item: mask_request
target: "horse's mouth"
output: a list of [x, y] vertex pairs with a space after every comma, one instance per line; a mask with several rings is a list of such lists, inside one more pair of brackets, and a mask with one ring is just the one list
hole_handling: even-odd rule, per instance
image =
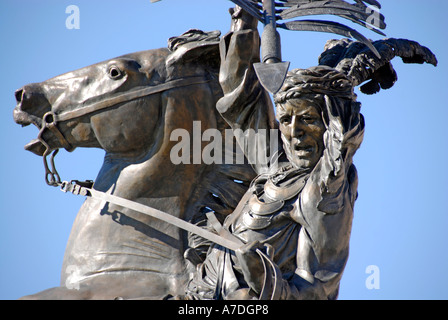
[[40, 140], [36, 139], [34, 139], [32, 140], [24, 146], [25, 150], [29, 151], [39, 156], [43, 156], [46, 149], [45, 147]]
[[[42, 119], [39, 118], [21, 110], [19, 108], [15, 108], [13, 113], [13, 117], [15, 122], [23, 127], [28, 126], [32, 124], [36, 126], [40, 130], [42, 123]], [[39, 139], [34, 139], [25, 145], [25, 150], [29, 151], [39, 156], [43, 156], [46, 149], [45, 147]]]
[[18, 124], [22, 125], [22, 127], [25, 127], [33, 123], [36, 127], [40, 128], [42, 125], [42, 119], [38, 117], [28, 113], [20, 109], [20, 105], [13, 110], [13, 115], [14, 121]]

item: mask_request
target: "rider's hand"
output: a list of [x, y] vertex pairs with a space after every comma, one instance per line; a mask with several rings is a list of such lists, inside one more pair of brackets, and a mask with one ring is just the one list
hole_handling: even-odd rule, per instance
[[248, 29], [256, 30], [258, 25], [258, 20], [244, 10], [240, 7], [238, 6], [234, 6], [236, 7], [229, 10], [232, 17], [231, 31], [237, 31], [241, 30]]
[[263, 287], [264, 281], [264, 266], [260, 256], [257, 254], [256, 250], [258, 249], [262, 250], [263, 246], [259, 241], [255, 241], [246, 244], [241, 247], [235, 251], [235, 253], [244, 276], [244, 278], [253, 291], [254, 291], [258, 294], [260, 293]]

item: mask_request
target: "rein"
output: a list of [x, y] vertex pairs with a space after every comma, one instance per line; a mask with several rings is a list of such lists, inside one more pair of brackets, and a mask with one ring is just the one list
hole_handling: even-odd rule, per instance
[[[63, 134], [58, 128], [58, 123], [81, 117], [95, 112], [113, 107], [121, 103], [170, 90], [171, 89], [210, 82], [211, 80], [203, 76], [196, 76], [194, 77], [182, 78], [173, 80], [157, 85], [145, 87], [117, 95], [113, 97], [87, 105], [82, 108], [57, 114], [52, 111], [45, 113], [42, 118], [42, 126], [38, 135], [38, 140], [44, 145], [45, 149], [43, 157], [45, 172], [45, 180], [48, 185], [53, 186], [62, 186], [62, 182], [54, 164], [54, 159], [59, 150], [51, 148], [43, 137], [44, 132], [48, 130], [59, 140], [63, 148], [70, 152], [75, 149], [67, 140]], [[49, 167], [47, 158], [51, 153]]]

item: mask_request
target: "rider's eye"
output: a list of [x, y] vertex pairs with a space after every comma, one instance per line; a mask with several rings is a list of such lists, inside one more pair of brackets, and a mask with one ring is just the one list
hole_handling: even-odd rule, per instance
[[315, 122], [315, 118], [314, 118], [310, 116], [305, 116], [303, 117], [302, 118], [302, 119], [305, 123], [310, 124]]
[[288, 115], [284, 115], [286, 116], [282, 116], [280, 119], [280, 123], [284, 125], [287, 125], [291, 123], [291, 117]]
[[109, 69], [108, 74], [111, 79], [118, 79], [122, 76], [122, 72], [119, 68], [115, 66], [111, 66]]

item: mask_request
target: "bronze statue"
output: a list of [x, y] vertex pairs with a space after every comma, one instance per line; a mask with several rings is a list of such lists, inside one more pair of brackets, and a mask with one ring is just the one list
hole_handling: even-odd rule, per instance
[[[30, 84], [16, 91], [15, 122], [24, 125], [35, 124], [39, 130], [39, 136], [25, 148], [43, 157], [47, 184], [66, 187], [54, 165], [54, 158], [59, 148], [94, 147], [106, 150], [104, 164], [94, 183], [80, 182], [80, 187], [127, 199], [165, 212], [243, 245], [234, 250], [217, 245], [197, 235], [184, 232], [175, 226], [122, 206], [88, 197], [78, 214], [68, 242], [63, 268], [73, 267], [74, 272], [62, 275], [61, 286], [25, 298], [46, 299], [139, 299], [158, 299], [170, 297], [209, 299], [331, 299], [337, 298], [339, 283], [347, 258], [353, 208], [356, 198], [357, 177], [352, 158], [362, 141], [364, 122], [353, 88], [369, 80], [360, 90], [369, 94], [392, 87], [397, 77], [389, 61], [399, 55], [405, 62], [437, 64], [435, 57], [428, 49], [407, 40], [388, 39], [372, 43], [346, 27], [328, 22], [298, 22], [277, 25], [286, 29], [320, 31], [324, 29], [355, 38], [361, 41], [329, 41], [317, 67], [291, 71], [274, 98], [278, 109], [275, 113], [268, 93], [259, 81], [268, 68], [281, 64], [280, 50], [260, 58], [260, 44], [256, 24], [264, 19], [257, 1], [232, 1], [242, 6], [233, 10], [231, 32], [220, 39], [217, 32], [190, 31], [169, 41], [169, 48], [133, 53], [62, 75], [38, 84]], [[270, 161], [238, 164], [194, 162], [174, 164], [169, 155], [177, 143], [169, 138], [177, 128], [194, 134], [194, 122], [201, 122], [201, 134], [211, 128], [223, 134], [225, 130], [280, 130], [282, 142], [278, 150], [267, 140], [263, 146], [247, 143], [248, 135], [234, 135], [247, 154], [249, 148], [259, 148], [270, 155]], [[303, 8], [300, 1], [282, 1], [287, 9], [281, 13], [283, 18], [323, 12], [323, 1], [312, 1]], [[342, 1], [330, 1], [337, 13], [358, 23], [364, 23], [366, 16], [344, 14]], [[360, 12], [369, 3], [377, 1], [357, 1]], [[77, 289], [69, 289], [66, 284], [77, 284]], [[203, 151], [207, 144], [201, 142], [199, 152]], [[261, 62], [262, 69], [253, 66]]]

